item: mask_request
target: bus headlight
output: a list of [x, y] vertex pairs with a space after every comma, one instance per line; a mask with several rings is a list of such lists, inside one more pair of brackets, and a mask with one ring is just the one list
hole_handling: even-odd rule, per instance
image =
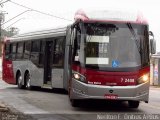
[[140, 84], [144, 83], [149, 82], [150, 78], [150, 75], [148, 74], [146, 74], [142, 76], [138, 79], [138, 84]]
[[85, 76], [84, 76], [77, 72], [73, 72], [73, 75], [72, 75], [74, 79], [75, 79], [82, 82], [86, 83], [86, 79]]
[[80, 75], [78, 73], [74, 73], [73, 75], [75, 79], [79, 80], [80, 79]]

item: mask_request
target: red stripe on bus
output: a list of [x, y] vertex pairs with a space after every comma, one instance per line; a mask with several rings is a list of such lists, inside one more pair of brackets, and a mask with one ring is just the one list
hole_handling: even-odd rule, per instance
[[76, 71], [85, 76], [86, 78], [87, 83], [90, 84], [102, 85], [113, 86], [124, 86], [133, 85], [137, 85], [137, 79], [145, 74], [149, 73], [150, 69], [150, 67], [146, 67], [140, 70], [132, 72], [114, 72], [100, 71], [89, 69], [79, 67], [81, 66], [76, 65], [72, 65], [72, 70]]

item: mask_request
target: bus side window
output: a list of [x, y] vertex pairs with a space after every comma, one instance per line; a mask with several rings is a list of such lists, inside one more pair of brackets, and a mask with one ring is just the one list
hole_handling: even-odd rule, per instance
[[5, 44], [5, 59], [10, 59], [11, 57], [11, 44]]
[[16, 58], [17, 46], [16, 42], [15, 44], [14, 42], [11, 46], [11, 52], [12, 56], [11, 56], [13, 60]]
[[64, 59], [64, 39], [66, 38], [63, 37], [59, 37], [61, 38], [57, 38], [54, 43], [56, 44], [54, 44], [53, 59], [53, 66], [55, 67], [62, 68], [63, 67]]
[[35, 40], [37, 41], [32, 41], [31, 50], [31, 61], [36, 64], [39, 64], [39, 59], [40, 45], [40, 40]]
[[31, 45], [31, 41], [27, 41], [26, 43], [25, 41], [25, 45], [24, 49], [25, 47], [24, 52], [24, 59], [29, 59], [30, 57]]
[[24, 42], [23, 44], [23, 42], [19, 42], [17, 48], [17, 54], [16, 58], [18, 59], [22, 59], [23, 55]]

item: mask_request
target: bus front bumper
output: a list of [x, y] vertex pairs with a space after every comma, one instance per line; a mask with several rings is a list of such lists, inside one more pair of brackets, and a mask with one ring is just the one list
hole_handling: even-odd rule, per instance
[[126, 101], [128, 100], [143, 101], [148, 102], [149, 94], [149, 82], [134, 86], [109, 86], [95, 85], [83, 83], [79, 81], [73, 79], [72, 82], [72, 86], [70, 96], [71, 99], [109, 99], [105, 97], [107, 96], [105, 95], [117, 95], [116, 100], [122, 100]]

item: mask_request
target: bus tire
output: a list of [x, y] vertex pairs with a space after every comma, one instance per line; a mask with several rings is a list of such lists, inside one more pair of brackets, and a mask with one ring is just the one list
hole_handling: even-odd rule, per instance
[[138, 108], [139, 107], [139, 103], [141, 102], [137, 101], [128, 101], [129, 107], [132, 108]]
[[80, 105], [79, 100], [75, 99], [74, 99], [70, 99], [70, 100], [72, 107], [79, 107], [79, 103]]
[[68, 88], [69, 95], [69, 99], [72, 106], [73, 107], [78, 107], [79, 103], [80, 102], [76, 99], [72, 99], [71, 96], [71, 88], [69, 87], [68, 86], [69, 90]]
[[28, 72], [25, 76], [25, 78], [26, 88], [29, 90], [33, 89], [32, 88], [31, 83], [30, 74]]
[[18, 73], [17, 76], [17, 84], [19, 89], [24, 89], [25, 87], [25, 85], [23, 85], [23, 81], [22, 78], [21, 73]]

